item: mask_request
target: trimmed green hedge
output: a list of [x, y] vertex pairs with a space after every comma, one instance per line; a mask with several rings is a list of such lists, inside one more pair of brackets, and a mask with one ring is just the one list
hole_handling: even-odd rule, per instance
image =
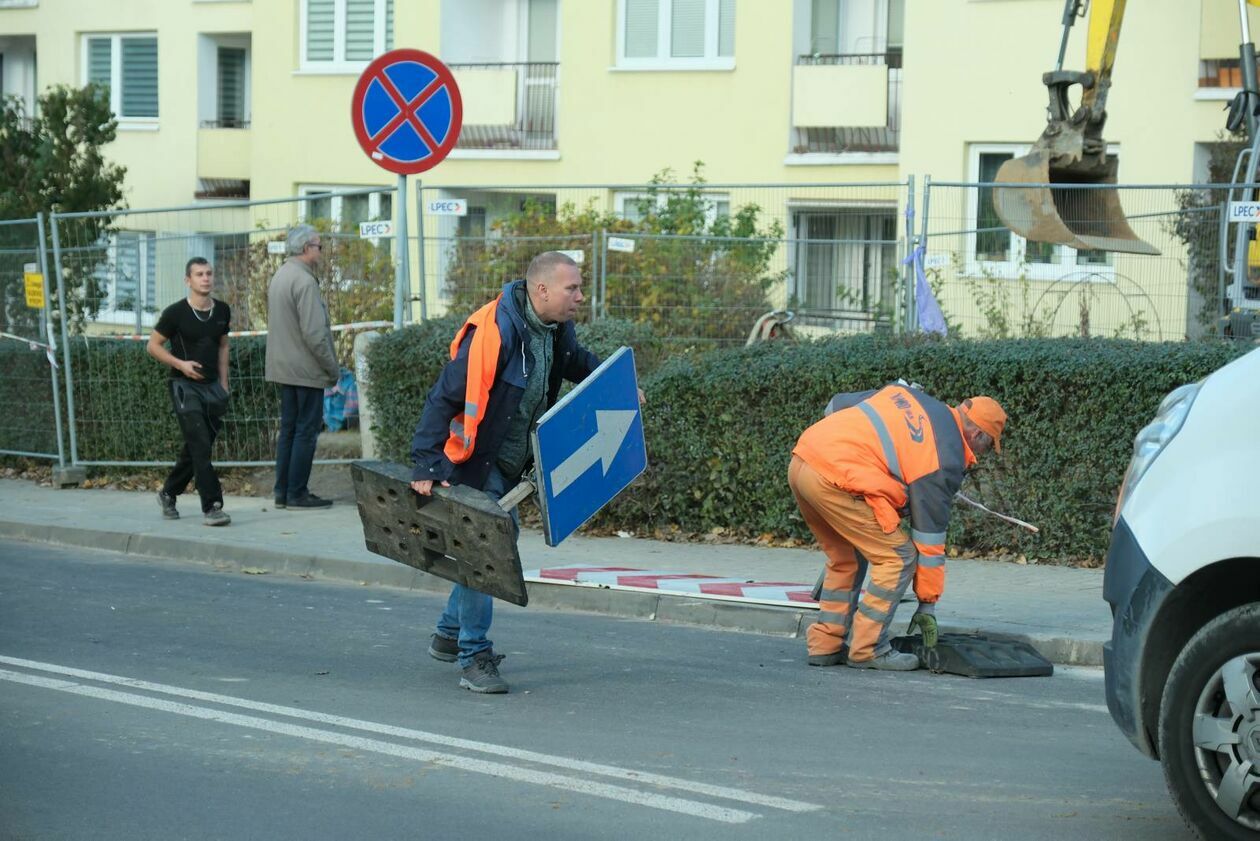
[[[76, 337], [70, 342], [75, 390], [75, 431], [80, 459], [88, 461], [174, 461], [183, 440], [172, 412], [166, 368], [147, 355], [143, 342]], [[224, 429], [215, 452], [231, 454], [234, 459], [273, 459], [276, 421], [279, 411], [279, 389], [264, 381], [265, 338], [256, 337], [231, 340], [230, 355], [232, 397]], [[5, 373], [0, 376], [0, 398], [6, 406], [24, 406], [23, 412], [0, 412], [0, 441], [41, 441], [55, 453], [55, 441], [46, 363], [41, 355], [27, 352], [0, 354]], [[64, 370], [61, 372], [62, 410], [66, 411]], [[34, 418], [42, 434], [29, 432]], [[5, 449], [36, 449], [10, 446]]]
[[[864, 336], [793, 344], [779, 343], [672, 358], [654, 372], [639, 371], [649, 400], [644, 412], [650, 467], [641, 479], [598, 517], [601, 525], [643, 530], [673, 526], [697, 533], [720, 527], [734, 533], [807, 537], [785, 481], [791, 449], [802, 430], [818, 419], [833, 392], [872, 389], [900, 376], [921, 383], [930, 393], [952, 404], [982, 392], [1000, 399], [1010, 415], [1001, 455], [986, 455], [963, 489], [994, 508], [1040, 525], [1041, 535], [1032, 535], [965, 507], [957, 506], [948, 538], [952, 546], [976, 551], [1014, 550], [1035, 558], [1098, 558], [1105, 554], [1115, 498], [1137, 431], [1149, 421], [1163, 396], [1178, 385], [1202, 378], [1249, 348], [1221, 343], [1144, 343], [1116, 340], [1057, 340], [946, 341]], [[425, 396], [443, 361], [456, 321], [413, 327], [378, 341], [371, 354], [373, 398], [385, 454], [406, 461], [410, 436]], [[582, 340], [607, 353], [594, 337], [584, 332]]]

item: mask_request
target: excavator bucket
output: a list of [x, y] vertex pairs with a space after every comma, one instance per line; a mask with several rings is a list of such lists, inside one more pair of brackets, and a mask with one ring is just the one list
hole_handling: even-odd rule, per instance
[[1053, 165], [1051, 152], [1039, 142], [1028, 155], [1007, 161], [999, 169], [995, 182], [1011, 187], [996, 186], [993, 191], [996, 214], [1011, 231], [1032, 241], [1067, 245], [1077, 249], [1152, 255], [1159, 255], [1159, 250], [1137, 236], [1130, 226], [1114, 189], [1090, 189], [1079, 185], [1112, 185], [1116, 183], [1117, 159], [1107, 154], [1105, 165], [1093, 168]]

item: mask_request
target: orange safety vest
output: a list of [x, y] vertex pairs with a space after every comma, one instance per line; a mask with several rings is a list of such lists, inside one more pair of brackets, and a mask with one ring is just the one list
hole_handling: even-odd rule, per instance
[[898, 529], [902, 509], [909, 507], [912, 540], [920, 556], [914, 588], [921, 601], [935, 602], [943, 589], [945, 535], [954, 495], [961, 485], [965, 469], [977, 461], [966, 442], [957, 410], [920, 392], [894, 384], [878, 391], [859, 403], [831, 414], [807, 429], [798, 440], [793, 452], [836, 487], [864, 498], [885, 534]]
[[469, 317], [457, 333], [450, 347], [451, 360], [455, 359], [465, 336], [470, 328], [475, 329], [468, 352], [464, 409], [450, 421], [450, 434], [444, 448], [445, 455], [454, 465], [466, 461], [474, 451], [478, 426], [482, 418], [497, 372], [502, 339], [496, 320], [501, 294]]

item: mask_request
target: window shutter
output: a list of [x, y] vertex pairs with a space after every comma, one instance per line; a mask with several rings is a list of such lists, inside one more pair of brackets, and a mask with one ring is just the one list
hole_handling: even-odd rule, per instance
[[110, 304], [113, 310], [133, 311], [138, 306], [139, 278], [141, 265], [140, 254], [140, 234], [132, 232], [119, 232], [114, 242], [114, 292]]
[[625, 0], [625, 46], [624, 53], [626, 58], [655, 58], [658, 54], [658, 36], [659, 0]]
[[720, 0], [719, 11], [719, 36], [718, 55], [724, 57], [734, 56], [735, 6], [735, 0]]
[[108, 88], [111, 82], [112, 39], [108, 38], [89, 38], [88, 43], [88, 82], [98, 83]]
[[241, 127], [244, 122], [245, 49], [241, 48], [233, 48], [219, 47], [218, 52], [218, 118], [222, 127]]
[[144, 311], [151, 312], [156, 310], [156, 235], [152, 233], [144, 233], [144, 294], [140, 303]]
[[394, 0], [386, 0], [385, 41], [385, 50], [388, 51], [394, 49]]
[[672, 7], [671, 34], [671, 57], [689, 57], [702, 58], [705, 54], [705, 12], [706, 0], [673, 0]]
[[158, 71], [157, 38], [121, 38], [122, 77], [121, 116], [127, 117], [158, 118]]
[[332, 61], [334, 57], [334, 0], [307, 0], [307, 21], [306, 58], [310, 61]]
[[370, 61], [375, 53], [375, 0], [346, 0], [346, 19], [345, 60], [350, 61]]

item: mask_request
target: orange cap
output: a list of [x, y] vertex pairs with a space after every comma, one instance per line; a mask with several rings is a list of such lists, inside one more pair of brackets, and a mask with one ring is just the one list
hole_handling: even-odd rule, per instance
[[1001, 452], [1000, 438], [1007, 419], [1007, 414], [998, 402], [989, 396], [975, 396], [963, 402], [959, 409], [968, 419], [993, 439], [995, 452]]

